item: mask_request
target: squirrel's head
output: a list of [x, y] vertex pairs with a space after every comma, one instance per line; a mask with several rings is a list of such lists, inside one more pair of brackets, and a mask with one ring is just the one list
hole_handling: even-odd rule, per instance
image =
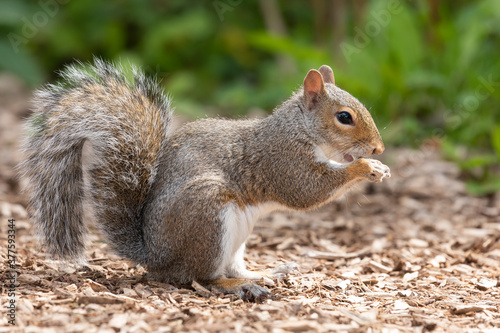
[[304, 79], [303, 94], [303, 102], [307, 112], [313, 113], [318, 134], [324, 142], [320, 147], [328, 157], [339, 162], [351, 162], [360, 157], [366, 157], [375, 154], [381, 154], [385, 149], [382, 139], [370, 113], [361, 102], [345, 91], [336, 86], [332, 69], [326, 65], [322, 65], [319, 70], [310, 70]]

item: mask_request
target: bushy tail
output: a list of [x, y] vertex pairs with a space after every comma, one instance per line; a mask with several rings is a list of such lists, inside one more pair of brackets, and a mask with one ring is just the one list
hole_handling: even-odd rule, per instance
[[146, 255], [143, 240], [141, 210], [157, 172], [159, 155], [166, 143], [171, 115], [170, 101], [153, 81], [146, 79], [142, 73], [135, 71], [134, 81], [128, 81], [120, 69], [96, 58], [93, 65], [85, 67], [80, 64], [68, 67], [61, 73], [65, 81], [58, 85], [50, 85], [36, 92], [34, 103], [34, 112], [29, 121], [29, 132], [24, 147], [26, 158], [21, 166], [23, 174], [29, 178], [29, 210], [38, 234], [52, 256], [69, 260], [83, 260], [87, 228], [82, 219], [84, 194], [81, 159], [84, 142], [89, 141], [97, 158], [90, 168], [89, 197], [98, 224], [107, 235], [117, 254], [138, 262], [143, 262]]

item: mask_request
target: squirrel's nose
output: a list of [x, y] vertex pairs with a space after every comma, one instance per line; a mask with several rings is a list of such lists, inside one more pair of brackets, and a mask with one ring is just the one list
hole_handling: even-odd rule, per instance
[[373, 155], [377, 154], [378, 155], [382, 154], [384, 152], [385, 148], [383, 144], [380, 144], [378, 145], [373, 149], [372, 154]]

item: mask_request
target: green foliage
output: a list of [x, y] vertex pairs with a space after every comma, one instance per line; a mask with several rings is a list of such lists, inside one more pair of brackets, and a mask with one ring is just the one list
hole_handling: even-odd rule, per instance
[[[371, 111], [387, 144], [417, 146], [429, 136], [442, 138], [444, 154], [457, 163], [471, 182], [470, 191], [480, 194], [496, 191], [499, 180], [500, 148], [500, 64], [497, 60], [500, 47], [500, 2], [495, 0], [441, 2], [370, 0], [363, 5], [320, 0], [312, 2], [288, 1], [269, 1], [278, 5], [278, 13], [263, 13], [258, 1], [236, 1], [220, 0], [217, 8], [212, 1], [94, 0], [1, 0], [0, 12], [0, 69], [12, 71], [33, 87], [56, 78], [54, 71], [77, 59], [88, 61], [95, 55], [122, 63], [126, 67], [132, 64], [144, 68], [149, 75], [156, 75], [173, 98], [178, 112], [194, 119], [207, 115], [241, 116], [254, 108], [270, 111], [299, 87], [307, 71], [326, 63], [333, 67], [337, 84], [359, 98]], [[272, 34], [266, 21], [284, 22], [284, 28]], [[344, 19], [337, 22], [329, 13], [336, 13]]]
[[498, 158], [500, 158], [500, 125], [498, 125], [494, 127], [492, 133], [492, 144], [496, 152]]

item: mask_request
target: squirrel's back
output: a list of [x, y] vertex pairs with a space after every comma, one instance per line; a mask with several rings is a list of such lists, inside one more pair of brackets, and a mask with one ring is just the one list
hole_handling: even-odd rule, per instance
[[171, 115], [170, 101], [161, 91], [154, 81], [146, 79], [142, 73], [134, 71], [134, 80], [127, 80], [120, 68], [96, 58], [93, 66], [68, 66], [61, 74], [65, 81], [57, 85], [49, 85], [35, 93], [34, 110], [28, 124], [29, 134], [24, 145], [26, 158], [21, 168], [29, 183], [29, 211], [32, 216], [37, 231], [50, 254], [63, 259], [82, 260], [87, 230], [82, 220], [83, 210], [82, 204], [84, 196], [81, 158], [83, 145], [88, 139], [97, 158], [89, 169], [89, 199], [93, 207], [97, 223], [107, 235], [118, 254], [141, 263], [146, 255], [143, 241], [141, 211], [147, 195], [156, 177], [160, 153], [166, 144]]

